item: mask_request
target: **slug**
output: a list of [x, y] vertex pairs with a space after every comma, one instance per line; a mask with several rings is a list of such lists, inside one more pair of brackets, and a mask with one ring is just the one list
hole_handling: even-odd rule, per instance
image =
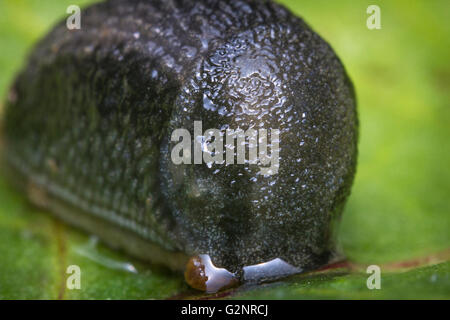
[[336, 226], [351, 188], [356, 166], [358, 127], [354, 88], [342, 64], [330, 46], [302, 20], [283, 7], [270, 1], [232, 0], [227, 1], [207, 0], [111, 0], [90, 6], [81, 12], [81, 30], [68, 30], [64, 21], [55, 26], [34, 48], [25, 67], [11, 87], [3, 118], [4, 162], [11, 180], [37, 205], [44, 207], [66, 222], [96, 235], [106, 243], [139, 258], [166, 265], [175, 270], [185, 270], [186, 281], [194, 288], [212, 292], [248, 281], [260, 282], [314, 269], [328, 263], [336, 251]]

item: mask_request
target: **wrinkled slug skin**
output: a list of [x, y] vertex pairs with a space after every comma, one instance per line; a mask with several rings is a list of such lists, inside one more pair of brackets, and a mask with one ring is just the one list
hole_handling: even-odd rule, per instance
[[[282, 7], [269, 1], [232, 0], [172, 1], [120, 1], [114, 0], [94, 5], [82, 11], [81, 30], [68, 30], [63, 20], [34, 48], [27, 65], [13, 84], [3, 120], [6, 162], [28, 189], [40, 190], [48, 207], [65, 220], [102, 237], [137, 256], [152, 258], [145, 246], [132, 246], [121, 233], [170, 252], [186, 255], [209, 254], [214, 264], [235, 272], [246, 266], [278, 258], [303, 269], [312, 269], [329, 261], [334, 249], [335, 226], [349, 193], [355, 171], [357, 148], [357, 116], [353, 87], [341, 63], [329, 45], [298, 18]], [[258, 165], [174, 164], [171, 159], [171, 133], [178, 128], [187, 128], [193, 136], [194, 121], [202, 121], [203, 128], [280, 129], [278, 174], [263, 176]], [[103, 231], [106, 226], [116, 228], [112, 235]]]

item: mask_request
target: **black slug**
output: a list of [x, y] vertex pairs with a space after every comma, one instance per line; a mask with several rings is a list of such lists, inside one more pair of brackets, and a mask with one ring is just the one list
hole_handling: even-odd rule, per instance
[[349, 193], [355, 172], [358, 128], [354, 90], [343, 66], [329, 45], [297, 17], [281, 6], [269, 1], [234, 0], [138, 0], [128, 1], [113, 0], [93, 5], [81, 12], [81, 30], [68, 30], [63, 20], [34, 49], [24, 70], [19, 74], [10, 91], [3, 119], [4, 159], [11, 179], [24, 189], [34, 203], [47, 208], [63, 220], [97, 235], [107, 243], [140, 258], [167, 265], [176, 270], [186, 269], [185, 276], [190, 286], [212, 292], [245, 281], [261, 281], [316, 268], [329, 262], [334, 253], [336, 224]]

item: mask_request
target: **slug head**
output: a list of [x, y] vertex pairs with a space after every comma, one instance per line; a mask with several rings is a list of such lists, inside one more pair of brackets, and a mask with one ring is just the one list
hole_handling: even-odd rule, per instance
[[[176, 230], [187, 252], [193, 254], [208, 254], [216, 266], [225, 268], [231, 272], [242, 273], [243, 267], [279, 258], [294, 266], [309, 269], [325, 263], [330, 259], [334, 246], [335, 223], [341, 212], [354, 176], [356, 160], [357, 122], [353, 89], [343, 67], [329, 45], [300, 20], [295, 24], [280, 23], [260, 25], [232, 36], [224, 44], [217, 47], [194, 67], [190, 77], [185, 82], [177, 99], [162, 152], [162, 188], [176, 222]], [[191, 138], [189, 163], [174, 164], [169, 154], [180, 141], [170, 141], [171, 133], [178, 128], [188, 129]], [[255, 140], [245, 139], [245, 163], [237, 164], [239, 143], [234, 139], [232, 147], [226, 139], [227, 129], [257, 130], [259, 137]], [[195, 164], [196, 143], [200, 143], [203, 153], [202, 163]], [[256, 142], [258, 153], [256, 162], [249, 161], [249, 152]], [[265, 129], [267, 134], [267, 149], [266, 154], [260, 143], [263, 132], [259, 129]], [[210, 128], [216, 129], [214, 139], [207, 135]], [[194, 121], [201, 121], [201, 130], [195, 128]], [[230, 153], [235, 163], [226, 163]], [[260, 163], [265, 154], [268, 161]]]

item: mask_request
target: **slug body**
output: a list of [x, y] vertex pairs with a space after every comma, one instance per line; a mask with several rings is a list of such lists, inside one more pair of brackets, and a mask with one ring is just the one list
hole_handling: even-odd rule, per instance
[[[64, 21], [56, 26], [33, 50], [27, 66], [14, 83], [5, 111], [4, 132], [6, 162], [34, 201], [49, 208], [62, 218], [139, 257], [167, 264], [175, 269], [182, 269], [190, 256], [207, 255], [215, 266], [225, 269], [242, 280], [244, 267], [279, 259], [298, 271], [313, 269], [328, 262], [333, 253], [335, 224], [349, 193], [355, 171], [357, 148], [357, 117], [353, 88], [342, 65], [330, 47], [301, 20], [282, 7], [271, 2], [242, 0], [224, 1], [203, 0], [199, 1], [112, 1], [94, 5], [82, 11], [81, 30], [68, 30]], [[200, 137], [194, 133], [194, 121], [201, 121], [204, 129], [279, 129], [279, 161], [274, 174], [262, 174], [261, 165], [250, 163], [228, 165], [216, 163], [174, 163], [170, 154], [179, 141], [172, 141], [172, 133], [179, 128], [188, 129], [194, 141]]]

